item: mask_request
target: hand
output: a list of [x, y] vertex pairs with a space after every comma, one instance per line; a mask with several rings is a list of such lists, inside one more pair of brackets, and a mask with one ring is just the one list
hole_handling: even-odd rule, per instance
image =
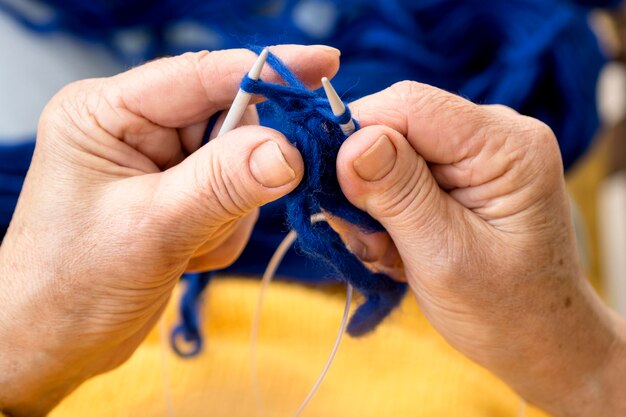
[[395, 272], [395, 277], [407, 279], [424, 314], [449, 343], [505, 380], [525, 398], [558, 416], [626, 416], [623, 381], [626, 376], [626, 334], [624, 323], [605, 307], [584, 278], [577, 253], [557, 141], [548, 127], [538, 121], [519, 115], [512, 110], [501, 106], [479, 106], [441, 90], [416, 83], [405, 82], [351, 104], [352, 112], [363, 128], [345, 141], [337, 159], [338, 178], [343, 191], [351, 202], [377, 219], [389, 233], [366, 235], [338, 220], [330, 220], [356, 254], [362, 256], [374, 268]]
[[[242, 78], [257, 57], [248, 50], [201, 52], [156, 61], [111, 78], [80, 81], [65, 88], [50, 102], [42, 115], [34, 157], [13, 219], [0, 251], [0, 408], [14, 415], [36, 415], [43, 414], [88, 377], [116, 367], [130, 356], [157, 320], [183, 271], [222, 268], [234, 261], [246, 244], [260, 206], [293, 191], [303, 175], [303, 162], [298, 152], [279, 132], [257, 126], [241, 127], [198, 148], [211, 115], [230, 106]], [[338, 68], [339, 52], [327, 47], [280, 46], [272, 49], [305, 83], [318, 88], [321, 76], [333, 76]], [[246, 125], [258, 123], [253, 106], [246, 115]], [[278, 81], [267, 67], [263, 78]]]

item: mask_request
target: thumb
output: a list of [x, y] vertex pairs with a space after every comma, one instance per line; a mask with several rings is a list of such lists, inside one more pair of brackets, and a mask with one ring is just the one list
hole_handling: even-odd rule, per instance
[[425, 160], [419, 156], [404, 136], [390, 128], [382, 126], [368, 126], [358, 131], [348, 138], [340, 150], [337, 160], [338, 179], [343, 192], [352, 203], [368, 213], [383, 225], [393, 240], [403, 258], [408, 271], [412, 269], [410, 263], [425, 256], [436, 248], [447, 247], [439, 245], [436, 239], [444, 239], [448, 230], [452, 211], [462, 208], [456, 204], [440, 189], [432, 175]]
[[160, 174], [160, 180], [155, 182], [152, 198], [157, 200], [160, 211], [160, 221], [164, 227], [171, 228], [179, 235], [191, 239], [193, 243], [203, 243], [207, 238], [225, 225], [242, 217], [257, 208], [281, 197], [293, 190], [301, 180], [304, 169], [302, 158], [296, 148], [290, 144], [282, 134], [274, 130], [258, 126], [243, 126], [211, 141], [176, 166]]

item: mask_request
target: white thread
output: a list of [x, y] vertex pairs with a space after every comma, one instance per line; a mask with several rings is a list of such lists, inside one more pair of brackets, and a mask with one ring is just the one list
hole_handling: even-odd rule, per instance
[[[261, 312], [265, 294], [282, 260], [297, 238], [296, 232], [292, 229], [279, 245], [273, 255], [263, 275], [252, 324], [250, 344], [251, 375], [253, 389], [258, 411], [265, 416], [265, 411], [259, 388], [257, 363], [256, 359], [257, 343]], [[353, 291], [351, 284], [347, 283], [346, 294], [346, 301], [340, 327], [334, 345], [322, 371], [311, 389], [292, 417], [300, 416], [323, 382], [335, 358], [347, 326]], [[161, 348], [163, 383], [163, 392], [166, 409], [167, 417], [175, 417], [175, 411], [170, 386], [171, 376], [170, 378], [169, 362], [167, 358], [168, 341], [165, 314], [162, 315], [159, 321], [159, 328], [161, 343]], [[525, 417], [527, 406], [526, 402], [521, 396], [516, 417]], [[317, 213], [311, 217], [311, 222], [315, 223], [326, 220], [322, 213]]]
[[[265, 416], [265, 408], [262, 399], [259, 387], [257, 360], [257, 343], [261, 312], [264, 298], [268, 287], [285, 255], [297, 238], [296, 232], [292, 229], [279, 245], [272, 257], [263, 275], [252, 324], [250, 349], [251, 373], [252, 386], [258, 410], [261, 416]], [[293, 417], [299, 417], [318, 390], [326, 376], [335, 358], [343, 336], [347, 327], [348, 320], [352, 297], [353, 289], [351, 285], [347, 282], [346, 291], [346, 301], [340, 327], [334, 345], [322, 371], [308, 394], [293, 415]], [[311, 217], [311, 222], [315, 223], [326, 220], [322, 213], [317, 213]]]

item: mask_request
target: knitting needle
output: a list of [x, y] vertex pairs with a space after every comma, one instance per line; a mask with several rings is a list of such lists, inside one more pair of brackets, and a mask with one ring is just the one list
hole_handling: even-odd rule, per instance
[[[240, 89], [239, 90], [226, 116], [218, 134], [220, 136], [234, 129], [239, 123], [253, 95]], [[268, 51], [266, 47], [262, 51], [254, 64], [248, 74], [248, 77], [253, 80], [258, 80], [259, 78], [268, 55]]]
[[[324, 90], [329, 102], [334, 116], [339, 117], [343, 117], [346, 111], [346, 108], [343, 102], [330, 82], [327, 77], [323, 77], [321, 80]], [[340, 124], [340, 127], [345, 136], [349, 136], [355, 132], [356, 128], [354, 123], [351, 118], [346, 124]]]

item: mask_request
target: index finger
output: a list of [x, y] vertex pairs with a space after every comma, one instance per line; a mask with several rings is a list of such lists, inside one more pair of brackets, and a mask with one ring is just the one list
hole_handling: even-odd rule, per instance
[[[176, 57], [160, 59], [138, 67], [112, 78], [104, 90], [107, 99], [115, 107], [121, 107], [160, 126], [175, 128], [188, 126], [207, 119], [217, 111], [228, 108], [237, 93], [242, 78], [250, 69], [256, 59], [256, 53], [245, 49], [233, 49], [221, 51], [189, 53]], [[308, 86], [315, 88], [321, 85], [321, 76], [333, 77], [337, 71], [339, 64], [339, 51], [333, 48], [322, 46], [282, 45], [271, 47], [270, 51], [276, 55]], [[265, 81], [278, 82], [280, 77], [266, 65], [261, 76]]]
[[514, 167], [520, 167], [520, 163], [534, 146], [558, 154], [558, 146], [550, 129], [542, 123], [511, 111], [502, 111], [492, 106], [480, 106], [458, 96], [428, 85], [415, 82], [405, 81], [394, 85], [376, 94], [363, 98], [349, 105], [353, 114], [363, 127], [373, 125], [385, 125], [401, 133], [418, 153], [430, 164], [431, 170], [440, 185], [448, 189], [469, 187], [483, 184], [502, 176]]
[[428, 161], [439, 164], [453, 164], [478, 153], [487, 142], [487, 133], [485, 127], [502, 127], [504, 118], [509, 119], [514, 116], [494, 117], [494, 112], [477, 105], [463, 98], [432, 86], [412, 81], [403, 81], [375, 94], [365, 97], [350, 104], [351, 111], [362, 126], [385, 125], [394, 129], [406, 137], [418, 153]]

